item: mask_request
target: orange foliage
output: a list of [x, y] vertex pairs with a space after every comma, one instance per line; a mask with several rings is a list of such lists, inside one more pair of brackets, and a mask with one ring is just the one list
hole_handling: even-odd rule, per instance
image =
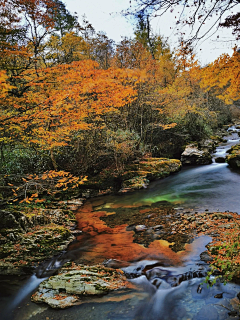
[[231, 104], [235, 101], [240, 99], [240, 71], [239, 73], [240, 67], [240, 54], [235, 48], [232, 56], [231, 57], [227, 54], [223, 54], [216, 60], [211, 64], [203, 69], [201, 85], [204, 89], [208, 91], [212, 91], [222, 100], [227, 104]]
[[80, 178], [72, 175], [68, 172], [62, 171], [55, 171], [51, 170], [39, 175], [29, 175], [25, 178], [22, 178], [23, 184], [17, 188], [12, 190], [16, 201], [23, 197], [24, 199], [20, 201], [20, 203], [24, 202], [29, 203], [33, 202], [38, 203], [45, 202], [46, 198], [38, 199], [44, 193], [53, 197], [56, 193], [60, 193], [68, 190], [70, 192], [86, 181], [87, 177]]
[[[132, 102], [136, 97], [136, 86], [140, 80], [140, 72], [131, 70], [115, 69], [102, 70], [98, 68], [98, 64], [90, 59], [82, 61], [39, 70], [37, 76], [34, 70], [25, 72], [25, 78], [31, 88], [20, 100], [15, 99], [15, 103], [11, 112], [2, 115], [1, 121], [6, 125], [18, 126], [18, 130], [22, 132], [22, 140], [26, 143], [33, 143], [47, 149], [66, 145], [71, 137], [72, 133], [91, 128], [94, 124], [94, 119], [99, 119], [105, 113], [113, 112], [119, 108]], [[25, 130], [28, 132], [26, 136]]]

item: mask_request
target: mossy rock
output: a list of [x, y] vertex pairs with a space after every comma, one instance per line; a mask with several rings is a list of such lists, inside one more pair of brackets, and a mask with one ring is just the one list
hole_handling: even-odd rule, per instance
[[119, 192], [121, 193], [141, 189], [147, 187], [150, 181], [157, 179], [166, 177], [172, 173], [179, 171], [181, 168], [181, 163], [178, 159], [156, 158], [145, 158], [135, 163], [127, 166], [125, 172], [121, 177], [123, 181], [122, 183], [122, 187]]
[[235, 169], [240, 169], [240, 146], [239, 144], [232, 147], [231, 148], [228, 152], [231, 153], [226, 157], [227, 163], [228, 161], [229, 166]]
[[31, 271], [34, 265], [66, 249], [68, 244], [75, 238], [70, 231], [70, 227], [73, 227], [75, 221], [69, 211], [58, 209], [53, 210], [37, 208], [34, 209], [18, 207], [17, 206], [4, 211], [0, 211], [1, 216], [4, 223], [4, 227], [0, 229], [0, 274], [24, 274]]
[[142, 189], [147, 187], [149, 183], [149, 180], [145, 178], [147, 177], [142, 176], [139, 176], [135, 177], [131, 178], [133, 179], [126, 180], [123, 182], [122, 187], [125, 188], [129, 188], [135, 190]]
[[106, 294], [111, 291], [128, 287], [129, 285], [126, 279], [119, 270], [115, 270], [101, 266], [86, 266], [73, 264], [73, 266], [69, 268], [63, 268], [58, 275], [52, 276], [47, 280], [43, 281], [40, 285], [37, 292], [33, 294], [32, 301], [39, 303], [45, 302], [53, 308], [57, 308], [61, 309], [72, 306], [79, 303], [81, 296], [92, 295], [101, 295]]
[[[180, 161], [175, 159], [159, 158], [145, 158], [135, 165], [136, 170], [135, 171], [137, 172], [136, 176], [148, 177], [146, 178], [152, 180], [153, 180], [180, 170], [181, 168], [181, 163]], [[129, 168], [126, 168], [126, 172], [127, 170]]]

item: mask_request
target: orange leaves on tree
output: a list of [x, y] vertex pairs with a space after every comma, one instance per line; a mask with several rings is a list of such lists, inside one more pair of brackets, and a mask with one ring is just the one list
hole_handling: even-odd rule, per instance
[[18, 198], [18, 199], [23, 197], [24, 199], [20, 201], [20, 203], [24, 202], [29, 203], [33, 202], [38, 203], [44, 202], [46, 200], [45, 198], [41, 199], [42, 194], [45, 193], [49, 194], [50, 196], [54, 196], [57, 192], [60, 193], [67, 190], [71, 193], [71, 190], [76, 188], [87, 180], [87, 177], [83, 177], [81, 178], [74, 176], [68, 172], [62, 171], [56, 171], [52, 170], [39, 175], [29, 175], [25, 178], [22, 179], [24, 183], [19, 187], [17, 189], [13, 190], [14, 196]]
[[202, 73], [202, 77], [201, 86], [207, 91], [213, 92], [218, 98], [222, 100], [227, 104], [231, 104], [235, 101], [240, 100], [240, 54], [235, 48], [232, 56], [231, 57], [227, 54], [222, 54], [219, 58], [209, 65], [203, 69]]
[[97, 63], [91, 60], [82, 61], [39, 70], [37, 77], [34, 71], [30, 72], [26, 72], [25, 76], [31, 88], [24, 96], [28, 104], [28, 108], [25, 113], [22, 113], [14, 118], [23, 131], [27, 129], [28, 135], [24, 142], [36, 144], [46, 149], [50, 149], [67, 145], [70, 140], [73, 133], [91, 128], [94, 124], [94, 119], [106, 113], [113, 112], [136, 99], [136, 87], [140, 79], [140, 72], [135, 70], [112, 69], [104, 70], [99, 69]]

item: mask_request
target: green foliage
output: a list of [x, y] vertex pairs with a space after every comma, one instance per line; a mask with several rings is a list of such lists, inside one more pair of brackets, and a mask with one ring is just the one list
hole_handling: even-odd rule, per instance
[[198, 141], [204, 138], [209, 137], [212, 133], [211, 123], [207, 122], [205, 117], [204, 117], [197, 113], [192, 112], [188, 112], [182, 120], [182, 128], [185, 133], [190, 141]]
[[39, 150], [37, 151], [32, 149], [26, 148], [20, 146], [18, 147], [7, 147], [2, 151], [2, 155], [0, 165], [0, 170], [1, 174], [7, 174], [9, 175], [14, 174], [18, 174], [39, 173], [45, 171], [52, 168], [51, 165], [51, 161], [49, 156], [47, 152], [43, 150]]

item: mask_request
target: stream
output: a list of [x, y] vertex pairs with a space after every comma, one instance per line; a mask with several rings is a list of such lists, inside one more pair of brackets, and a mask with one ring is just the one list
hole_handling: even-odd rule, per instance
[[[233, 309], [236, 294], [240, 292], [240, 286], [233, 283], [223, 284], [218, 282], [211, 288], [202, 282], [208, 271], [208, 266], [199, 255], [206, 250], [206, 246], [212, 239], [208, 236], [201, 236], [197, 238], [188, 238], [184, 235], [171, 235], [167, 238], [162, 238], [161, 227], [165, 220], [170, 224], [177, 220], [179, 214], [183, 212], [189, 213], [215, 211], [223, 212], [227, 211], [240, 213], [240, 199], [239, 195], [240, 185], [239, 173], [230, 169], [226, 163], [216, 163], [214, 159], [218, 157], [224, 157], [231, 146], [239, 143], [239, 136], [235, 127], [231, 127], [225, 142], [220, 145], [213, 154], [213, 163], [209, 165], [184, 167], [180, 172], [162, 180], [152, 182], [148, 188], [119, 196], [106, 196], [88, 200], [77, 212], [78, 228], [83, 231], [60, 258], [55, 258], [42, 266], [35, 275], [28, 277], [0, 276], [0, 320], [78, 320], [90, 320], [215, 320], [240, 319], [229, 312]], [[65, 262], [73, 260], [79, 263], [88, 264], [104, 263], [108, 266], [115, 264], [122, 269], [133, 284], [133, 288], [111, 293], [105, 296], [94, 298], [86, 298], [81, 305], [62, 310], [55, 310], [43, 304], [38, 305], [31, 302], [30, 297], [40, 283]], [[136, 234], [133, 230], [138, 225], [142, 226], [151, 215], [155, 225], [148, 228], [144, 234], [140, 233]], [[176, 214], [172, 217], [173, 207]], [[145, 269], [145, 275], [141, 274]]]

